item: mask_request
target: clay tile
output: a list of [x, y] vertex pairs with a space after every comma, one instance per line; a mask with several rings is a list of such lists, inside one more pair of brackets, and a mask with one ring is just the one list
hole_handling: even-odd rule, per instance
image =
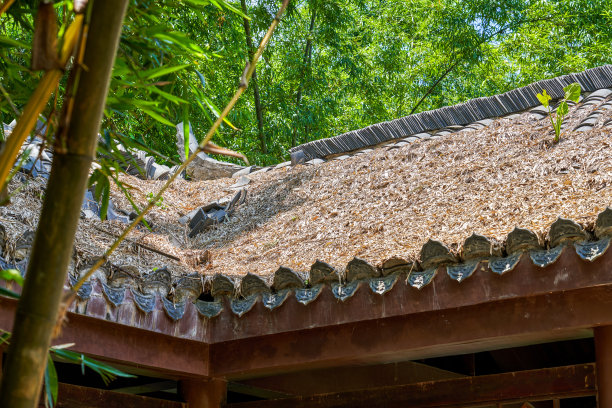
[[612, 236], [612, 208], [608, 207], [598, 215], [595, 226], [595, 234], [598, 239], [605, 237]]
[[167, 296], [170, 289], [171, 281], [171, 275], [167, 268], [164, 267], [159, 269], [152, 271], [141, 280], [141, 288], [143, 293], [150, 294], [159, 293], [163, 297]]
[[114, 288], [123, 287], [133, 287], [137, 276], [139, 276], [138, 268], [132, 265], [127, 265], [119, 267], [115, 266], [110, 268], [111, 272], [107, 280], [109, 286]]
[[461, 258], [465, 261], [469, 260], [486, 258], [491, 256], [498, 257], [502, 255], [501, 247], [495, 242], [484, 236], [474, 233], [466, 239], [461, 250]]
[[572, 220], [559, 217], [551, 226], [548, 235], [549, 244], [551, 248], [555, 247], [566, 242], [583, 241], [588, 239], [588, 234], [583, 227]]
[[414, 270], [415, 271], [421, 270], [419, 265], [417, 261], [407, 260], [400, 257], [395, 256], [388, 259], [382, 263], [381, 268], [383, 276], [387, 276], [396, 273], [400, 274], [403, 273], [409, 273]]
[[234, 282], [228, 277], [220, 274], [216, 274], [213, 278], [211, 284], [211, 295], [215, 298], [225, 295], [230, 297], [234, 295], [235, 289]]
[[270, 292], [270, 288], [266, 284], [261, 277], [249, 273], [241, 280], [240, 287], [240, 292], [244, 297], [248, 297], [253, 294], [266, 293]]
[[301, 288], [304, 287], [304, 283], [297, 273], [291, 269], [286, 267], [280, 266], [274, 275], [273, 282], [273, 288], [277, 291], [285, 289]]
[[421, 250], [420, 257], [421, 265], [424, 270], [447, 264], [457, 263], [456, 258], [445, 245], [438, 241], [429, 239], [423, 246]]
[[340, 280], [339, 275], [336, 269], [330, 265], [324, 262], [317, 260], [311, 267], [309, 275], [309, 281], [311, 285], [316, 285], [321, 283], [330, 282], [337, 282]]
[[202, 283], [201, 279], [199, 275], [191, 276], [192, 275], [181, 278], [177, 281], [174, 293], [174, 302], [182, 302], [188, 300], [193, 302], [197, 299], [202, 292]]
[[513, 254], [517, 252], [523, 252], [531, 250], [540, 249], [544, 248], [538, 236], [533, 232], [527, 229], [515, 227], [513, 231], [509, 234], [506, 240], [506, 251], [508, 255]]
[[348, 282], [362, 279], [366, 279], [380, 276], [380, 271], [376, 268], [364, 260], [356, 257], [354, 257], [348, 264], [346, 268], [346, 277]]

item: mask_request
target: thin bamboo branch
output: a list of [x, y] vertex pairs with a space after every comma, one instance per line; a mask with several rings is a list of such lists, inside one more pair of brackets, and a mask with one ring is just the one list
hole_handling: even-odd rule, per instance
[[[74, 300], [79, 289], [91, 276], [94, 272], [104, 264], [108, 258], [135, 227], [143, 220], [145, 215], [149, 212], [162, 197], [163, 194], [172, 183], [186, 168], [197, 155], [198, 152], [204, 151], [205, 147], [238, 100], [247, 87], [256, 65], [287, 7], [290, 0], [283, 0], [281, 5], [273, 20], [255, 53], [250, 63], [248, 63], [241, 78], [239, 87], [228, 104], [226, 106], [207, 133], [205, 137], [199, 145], [197, 151], [186, 159], [181, 166], [177, 169], [160, 189], [155, 196], [109, 248], [99, 260], [73, 285], [71, 289], [64, 298], [63, 307], [64, 312], [73, 300]], [[60, 313], [59, 320], [63, 319], [63, 313]]]
[[[180, 261], [180, 258], [162, 251], [158, 250], [147, 245], [142, 243], [137, 242], [128, 238], [123, 239], [129, 243], [136, 245], [144, 249], [158, 254], [177, 261]], [[118, 236], [101, 228], [97, 227], [95, 229], [116, 239], [118, 238]]]
[[16, 0], [5, 0], [0, 7], [0, 16], [6, 12], [14, 2]]

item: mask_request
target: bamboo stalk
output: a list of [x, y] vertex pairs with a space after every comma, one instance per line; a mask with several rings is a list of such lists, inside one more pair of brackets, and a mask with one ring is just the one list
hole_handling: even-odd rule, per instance
[[5, 372], [11, 374], [3, 376], [0, 394], [0, 406], [15, 408], [33, 408], [38, 406], [43, 374], [47, 361], [47, 354], [56, 320], [71, 254], [82, 201], [86, 187], [89, 169], [93, 161], [99, 128], [123, 20], [129, 0], [104, 0], [93, 2], [91, 30], [95, 35], [87, 37], [84, 64], [87, 68], [77, 65], [73, 74], [80, 74], [80, 80], [76, 91], [74, 108], [66, 134], [66, 151], [55, 153], [50, 177], [22, 294], [18, 306], [5, 368]]

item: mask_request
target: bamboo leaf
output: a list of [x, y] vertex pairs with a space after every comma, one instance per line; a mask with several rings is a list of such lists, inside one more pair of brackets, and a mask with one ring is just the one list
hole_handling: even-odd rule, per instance
[[202, 85], [202, 88], [205, 89], [206, 87], [206, 81], [203, 75], [200, 71], [196, 70], [195, 71], [199, 78]]
[[169, 101], [174, 103], [177, 104], [188, 104], [189, 102], [179, 97], [173, 95], [169, 93], [165, 92], [154, 86], [150, 88], [151, 91], [160, 95]]
[[23, 49], [27, 50], [31, 49], [31, 46], [28, 44], [5, 36], [0, 36], [0, 44], [2, 44], [6, 45], [10, 47], [25, 48]]
[[185, 160], [188, 159], [190, 151], [189, 145], [190, 139], [190, 130], [189, 113], [189, 109], [187, 105], [183, 111], [183, 140], [184, 156]]
[[0, 279], [8, 281], [13, 281], [17, 283], [18, 285], [23, 286], [24, 282], [24, 280], [19, 271], [15, 269], [5, 269], [0, 271]]
[[110, 183], [109, 183], [107, 178], [105, 178], [106, 183], [103, 183], [102, 194], [100, 209], [100, 219], [105, 221], [107, 214], [110, 198]]
[[48, 362], [46, 368], [44, 377], [46, 398], [51, 407], [55, 406], [57, 402], [58, 386], [58, 379], [56, 370], [52, 359], [50, 353], [48, 356]]
[[182, 70], [191, 65], [189, 64], [184, 64], [182, 65], [173, 66], [167, 67], [162, 67], [151, 70], [144, 73], [144, 77], [148, 79], [153, 79], [164, 75]]
[[151, 109], [140, 106], [139, 109], [154, 119], [160, 122], [169, 126], [174, 127], [174, 124], [156, 112]]

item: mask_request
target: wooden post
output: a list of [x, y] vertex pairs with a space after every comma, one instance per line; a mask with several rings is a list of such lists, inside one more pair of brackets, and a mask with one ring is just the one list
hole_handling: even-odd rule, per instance
[[219, 408], [226, 402], [227, 386], [227, 382], [222, 379], [211, 378], [211, 379], [201, 381], [195, 380], [183, 380], [179, 381], [178, 388], [179, 394], [188, 405], [188, 408]]
[[597, 398], [599, 408], [612, 408], [612, 326], [601, 326], [594, 329], [595, 346], [596, 356], [596, 371], [598, 391]]

